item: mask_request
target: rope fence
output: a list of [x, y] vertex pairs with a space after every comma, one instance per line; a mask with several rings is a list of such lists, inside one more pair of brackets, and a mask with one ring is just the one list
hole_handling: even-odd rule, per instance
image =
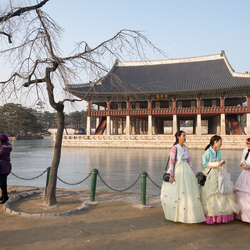
[[[104, 179], [97, 169], [93, 169], [84, 179], [78, 182], [74, 183], [70, 183], [63, 180], [58, 176], [57, 177], [58, 180], [67, 185], [78, 185], [82, 183], [87, 180], [91, 175], [92, 177], [90, 195], [90, 200], [93, 201], [95, 200], [95, 194], [97, 182], [97, 175], [101, 181], [107, 188], [117, 192], [123, 192], [127, 191], [135, 186], [141, 178], [141, 204], [146, 205], [146, 179], [148, 178], [151, 183], [158, 188], [161, 189], [161, 188], [145, 171], [141, 172], [138, 176], [135, 174], [117, 174], [113, 173], [110, 175], [124, 175], [137, 176], [137, 177], [133, 183], [126, 188], [122, 189], [117, 189], [113, 187], [110, 186]], [[12, 172], [10, 173], [14, 176], [19, 179], [27, 181], [36, 179], [47, 173], [46, 182], [45, 195], [46, 197], [47, 186], [49, 181], [50, 171], [51, 167], [48, 167], [47, 170], [43, 171], [43, 172], [36, 176], [31, 178], [27, 178], [21, 177], [16, 174]], [[152, 176], [155, 178], [159, 178], [160, 177]], [[102, 173], [105, 174], [107, 173]]]

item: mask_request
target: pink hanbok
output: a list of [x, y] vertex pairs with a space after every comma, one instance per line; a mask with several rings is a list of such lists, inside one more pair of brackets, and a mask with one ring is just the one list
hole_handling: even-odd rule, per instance
[[[238, 204], [240, 208], [240, 212], [236, 217], [237, 219], [241, 219], [243, 221], [250, 223], [250, 170], [242, 170], [242, 171], [235, 184], [235, 188], [234, 191], [236, 195], [237, 203]], [[241, 162], [249, 166], [250, 166], [250, 155], [245, 161], [245, 157], [248, 151], [248, 148], [245, 148], [243, 151]]]

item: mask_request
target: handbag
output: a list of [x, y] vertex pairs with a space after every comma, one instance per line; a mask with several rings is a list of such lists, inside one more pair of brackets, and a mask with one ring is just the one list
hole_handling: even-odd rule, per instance
[[[199, 184], [202, 186], [204, 186], [206, 181], [206, 176], [202, 173], [204, 172], [198, 172], [196, 175], [198, 181], [198, 185]], [[215, 151], [215, 158], [217, 162], [217, 151]], [[212, 169], [211, 167], [207, 174], [207, 177], [208, 175]]]
[[219, 167], [218, 180], [218, 187], [220, 194], [224, 195], [227, 194], [231, 194], [233, 192], [231, 182], [231, 175], [228, 173], [227, 172], [224, 168], [225, 167]]
[[[206, 177], [203, 172], [198, 172], [196, 175], [198, 181], [198, 185], [199, 184], [202, 186], [204, 186], [206, 181]], [[208, 175], [212, 169], [211, 167], [207, 174]]]
[[[169, 155], [167, 162], [164, 173], [163, 174], [163, 181], [168, 182], [169, 182], [170, 177], [170, 173], [167, 172], [167, 168], [169, 163], [170, 157]], [[175, 160], [174, 167], [175, 167], [177, 156], [177, 148], [176, 146], [176, 151]]]

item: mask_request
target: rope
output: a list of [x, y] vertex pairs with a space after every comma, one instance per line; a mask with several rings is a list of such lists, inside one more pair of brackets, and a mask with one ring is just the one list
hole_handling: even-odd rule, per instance
[[91, 174], [91, 171], [88, 176], [86, 178], [79, 182], [75, 183], [69, 183], [65, 181], [64, 181], [60, 178], [57, 176], [57, 179], [64, 183], [64, 184], [71, 185], [77, 185], [83, 182], [89, 178]]
[[44, 171], [39, 175], [35, 177], [31, 178], [26, 178], [20, 177], [15, 174], [12, 172], [10, 173], [12, 174], [16, 177], [23, 180], [33, 180], [40, 177], [41, 176], [48, 171], [46, 170]]
[[114, 191], [123, 192], [128, 190], [134, 186], [138, 181], [140, 178], [140, 174], [134, 183], [130, 186], [127, 188], [120, 190], [116, 189], [111, 187], [104, 181], [99, 172], [98, 171], [98, 175], [103, 183], [105, 185], [109, 188]]
[[160, 189], [162, 188], [154, 182], [149, 175], [148, 178], [154, 185]]

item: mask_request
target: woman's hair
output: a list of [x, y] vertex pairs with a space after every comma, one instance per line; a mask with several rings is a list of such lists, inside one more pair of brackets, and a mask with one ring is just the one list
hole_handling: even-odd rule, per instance
[[215, 141], [217, 141], [222, 140], [221, 136], [215, 135], [211, 137], [210, 142], [206, 147], [205, 150], [206, 151], [209, 147], [214, 145]]
[[174, 145], [178, 144], [179, 142], [178, 136], [179, 138], [183, 132], [184, 133], [186, 132], [181, 130], [179, 132], [178, 130], [175, 134], [176, 141], [175, 141]]
[[7, 136], [8, 135], [2, 134], [0, 134], [0, 140], [1, 142], [5, 142], [9, 141], [9, 140]]
[[[248, 148], [248, 151], [245, 156], [245, 161], [246, 161], [249, 155], [250, 150]], [[245, 140], [245, 141], [248, 145], [250, 142], [250, 137], [246, 139]]]

